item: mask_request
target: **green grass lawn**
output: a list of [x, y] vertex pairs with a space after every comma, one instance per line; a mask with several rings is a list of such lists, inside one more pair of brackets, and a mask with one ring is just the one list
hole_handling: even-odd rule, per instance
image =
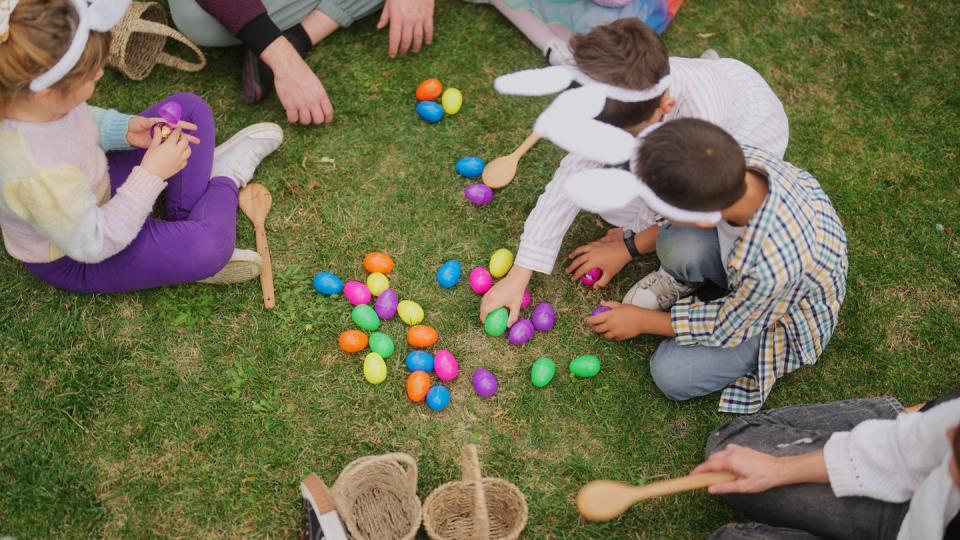
[[[652, 257], [628, 268], [601, 293], [573, 284], [561, 275], [536, 277], [532, 295], [559, 307], [558, 327], [520, 349], [484, 334], [478, 316], [479, 300], [463, 282], [450, 292], [435, 284], [434, 271], [442, 260], [458, 258], [468, 271], [501, 246], [515, 251], [526, 215], [563, 154], [543, 141], [523, 159], [517, 179], [483, 209], [465, 203], [453, 164], [471, 153], [489, 159], [513, 150], [549, 99], [501, 97], [492, 90], [494, 75], [544, 64], [538, 52], [494, 9], [450, 0], [437, 2], [435, 43], [417, 56], [391, 60], [373, 17], [331, 37], [308, 57], [335, 102], [336, 121], [322, 128], [287, 127], [276, 97], [250, 107], [239, 98], [239, 49], [208, 50], [210, 66], [198, 75], [159, 69], [144, 83], [134, 83], [108, 72], [92, 102], [134, 113], [171, 93], [191, 90], [210, 101], [222, 139], [250, 123], [269, 120], [285, 124], [286, 142], [260, 169], [258, 179], [274, 193], [268, 231], [276, 276], [278, 308], [265, 312], [257, 283], [221, 288], [193, 285], [114, 296], [79, 296], [58, 291], [35, 280], [7, 255], [0, 258], [0, 537], [298, 536], [300, 528], [299, 480], [313, 470], [331, 484], [345, 464], [363, 455], [403, 451], [419, 459], [419, 496], [458, 476], [459, 449], [468, 441], [477, 444], [486, 474], [511, 480], [526, 494], [530, 511], [528, 538], [607, 537], [700, 538], [737, 515], [702, 492], [645, 502], [617, 521], [598, 525], [581, 521], [572, 504], [579, 486], [598, 477], [639, 483], [684, 474], [699, 461], [707, 433], [729, 417], [716, 412], [717, 394], [687, 403], [668, 402], [651, 383], [647, 361], [658, 341], [650, 336], [615, 345], [594, 336], [582, 319], [603, 298], [618, 299], [635, 280], [657, 266]], [[754, 65], [783, 99], [792, 125], [788, 160], [816, 174], [837, 207], [849, 236], [849, 291], [837, 332], [817, 366], [801, 370], [777, 384], [766, 407], [886, 394], [917, 403], [960, 384], [960, 168], [957, 142], [960, 138], [960, 18], [953, 2], [738, 2], [689, 0], [664, 36], [673, 55], [696, 56], [709, 47]], [[366, 277], [360, 261], [369, 250], [387, 250], [398, 264], [391, 277], [402, 298], [416, 299], [462, 365], [450, 408], [438, 415], [404, 397], [404, 342], [388, 362], [389, 379], [375, 388], [361, 378], [361, 356], [338, 352], [336, 337], [352, 326], [346, 301], [318, 296], [309, 285], [313, 272], [328, 269], [347, 279]], [[415, 117], [413, 90], [430, 75], [464, 91], [463, 112], [431, 126]], [[565, 362], [585, 352], [600, 355], [604, 368], [595, 379], [575, 381], [566, 376]], [[502, 387], [494, 399], [480, 400], [470, 389], [469, 372], [480, 365], [496, 372]], [[592, 215], [581, 215], [565, 242], [563, 253], [602, 234], [606, 227]], [[546, 354], [562, 365], [555, 382], [541, 391], [529, 384], [529, 366]], [[253, 246], [252, 226], [239, 219], [238, 245]], [[394, 319], [383, 330], [401, 344], [407, 327]]]

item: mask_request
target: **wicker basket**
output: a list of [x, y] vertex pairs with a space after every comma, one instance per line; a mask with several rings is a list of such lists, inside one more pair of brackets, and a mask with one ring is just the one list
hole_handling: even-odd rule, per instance
[[462, 455], [462, 468], [463, 480], [442, 484], [428, 496], [424, 504], [424, 523], [427, 534], [432, 540], [461, 540], [516, 539], [524, 529], [528, 518], [528, 510], [525, 497], [515, 485], [499, 478], [482, 478], [476, 449], [474, 445], [466, 445]]
[[[120, 23], [113, 28], [110, 50], [109, 65], [132, 80], [142, 80], [148, 76], [156, 64], [162, 64], [172, 68], [195, 73], [206, 66], [206, 60], [201, 50], [182, 34], [167, 25], [166, 14], [162, 6], [155, 2], [133, 2]], [[168, 37], [180, 42], [192, 50], [198, 58], [198, 62], [190, 62], [163, 52], [166, 41]]]
[[349, 534], [354, 540], [389, 540], [398, 539], [409, 540], [415, 537], [421, 522], [421, 502], [417, 495], [417, 464], [413, 457], [402, 452], [376, 456], [368, 456], [355, 460], [346, 466], [332, 487], [331, 492], [339, 515], [346, 526]]

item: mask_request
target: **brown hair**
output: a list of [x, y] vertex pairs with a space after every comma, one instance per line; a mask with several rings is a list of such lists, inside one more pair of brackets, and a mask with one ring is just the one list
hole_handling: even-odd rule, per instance
[[[666, 46], [657, 33], [637, 18], [625, 18], [595, 28], [586, 34], [575, 35], [570, 41], [577, 67], [592, 78], [601, 82], [628, 89], [645, 90], [657, 84], [661, 78], [670, 73], [669, 58]], [[662, 95], [647, 101], [631, 103], [608, 99], [604, 111], [597, 118], [618, 127], [628, 127], [649, 120], [659, 105]]]
[[[56, 64], [69, 48], [79, 21], [79, 16], [70, 0], [22, 0], [13, 11], [10, 18], [8, 40], [0, 45], [0, 114], [13, 101], [30, 92], [29, 85], [32, 80], [46, 72]], [[68, 74], [50, 88], [59, 91], [69, 91], [79, 83], [88, 80], [94, 73], [105, 65], [109, 55], [110, 34], [91, 31], [87, 44], [78, 62]]]
[[681, 209], [699, 211], [714, 211], [728, 208], [743, 196], [746, 190], [745, 175], [746, 171], [745, 160], [741, 147], [732, 136], [716, 125], [699, 119], [686, 118], [668, 122], [646, 136], [638, 151], [636, 169], [639, 176], [661, 199]]

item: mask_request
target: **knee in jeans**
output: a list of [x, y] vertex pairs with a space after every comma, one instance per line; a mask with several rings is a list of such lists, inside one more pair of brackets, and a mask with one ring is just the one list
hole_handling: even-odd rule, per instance
[[683, 370], [676, 369], [675, 364], [665, 355], [655, 354], [650, 363], [650, 368], [651, 376], [655, 384], [665, 395], [669, 399], [676, 401], [681, 401], [688, 400], [696, 396], [691, 394], [690, 382], [684, 374]]
[[697, 265], [706, 257], [710, 255], [711, 243], [707, 241], [711, 239], [707, 235], [710, 231], [696, 227], [685, 227], [671, 226], [660, 231], [657, 241], [656, 251], [662, 266], [684, 273], [686, 269]]

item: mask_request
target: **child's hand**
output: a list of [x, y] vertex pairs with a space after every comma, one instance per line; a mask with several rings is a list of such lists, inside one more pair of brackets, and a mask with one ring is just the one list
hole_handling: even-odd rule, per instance
[[633, 338], [645, 332], [645, 320], [648, 310], [636, 306], [610, 301], [606, 301], [601, 304], [612, 309], [596, 315], [587, 317], [586, 321], [591, 324], [595, 332], [601, 334], [607, 339], [621, 341]]
[[612, 228], [607, 231], [604, 236], [599, 239], [598, 242], [623, 242], [624, 234], [624, 229], [621, 227], [615, 227], [617, 228]]
[[601, 288], [607, 285], [612, 278], [631, 260], [631, 256], [621, 238], [620, 242], [610, 241], [604, 239], [579, 246], [568, 257], [574, 261], [565, 269], [566, 273], [572, 275], [572, 279], [576, 280], [592, 268], [598, 267], [603, 270], [603, 274], [597, 282], [592, 285], [596, 288]]
[[165, 180], [179, 172], [184, 168], [191, 154], [188, 137], [182, 133], [181, 128], [176, 128], [165, 141], [161, 142], [161, 136], [159, 130], [155, 131], [153, 139], [142, 160], [140, 166], [148, 172]]
[[[140, 116], [133, 116], [128, 124], [128, 131], [126, 137], [127, 142], [133, 147], [145, 149], [150, 147], [152, 139], [150, 135], [151, 126], [164, 121], [160, 118], [147, 118]], [[171, 126], [187, 130], [194, 131], [198, 129], [196, 125], [192, 123], [184, 121], [180, 121], [176, 126]], [[197, 144], [200, 142], [198, 138], [184, 134], [190, 144]]]
[[508, 326], [512, 326], [518, 319], [523, 295], [532, 275], [533, 271], [514, 265], [505, 277], [498, 282], [489, 290], [484, 295], [481, 302], [480, 315], [481, 322], [484, 322], [488, 314], [500, 307], [506, 307], [509, 311]]

